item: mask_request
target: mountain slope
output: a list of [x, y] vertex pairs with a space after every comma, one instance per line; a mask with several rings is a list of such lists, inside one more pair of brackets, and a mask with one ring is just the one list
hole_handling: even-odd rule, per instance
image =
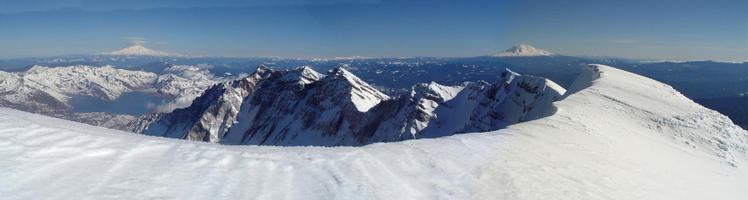
[[307, 67], [290, 70], [274, 70], [260, 66], [253, 75], [241, 80], [216, 86], [205, 92], [189, 107], [172, 112], [146, 115], [133, 123], [133, 131], [143, 134], [231, 144], [288, 145], [320, 145], [327, 146], [350, 145], [355, 146], [379, 142], [398, 141], [408, 139], [438, 137], [464, 132], [487, 131], [499, 129], [514, 123], [535, 119], [552, 114], [552, 102], [559, 99], [564, 92], [563, 88], [544, 78], [520, 75], [510, 71], [504, 72], [496, 83], [477, 82], [455, 87], [442, 86], [436, 83], [414, 86], [411, 94], [391, 99], [343, 68], [333, 69], [324, 76]]
[[486, 199], [544, 199], [550, 198], [575, 199], [743, 199], [748, 193], [740, 188], [748, 182], [747, 157], [748, 133], [735, 125], [725, 116], [696, 104], [669, 86], [650, 79], [617, 69], [600, 65], [592, 65], [585, 68], [583, 74], [569, 90], [569, 96], [555, 104], [559, 109], [553, 116], [513, 126], [498, 133], [512, 134], [512, 139], [495, 155], [492, 164], [483, 170], [479, 183], [478, 193]]
[[[464, 134], [438, 138], [374, 144], [361, 147], [306, 147], [228, 146], [155, 137], [145, 137], [7, 109], [0, 109], [0, 169], [0, 192], [4, 199], [26, 199], [42, 197], [48, 199], [632, 199], [744, 199], [748, 194], [744, 187], [748, 182], [745, 148], [745, 131], [737, 128], [723, 116], [693, 103], [668, 86], [646, 78], [605, 66], [592, 66], [563, 100], [556, 102], [558, 110], [553, 116], [513, 125], [499, 131]], [[679, 135], [705, 139], [695, 139], [687, 145]], [[719, 150], [722, 143], [726, 144], [725, 150]], [[444, 97], [450, 96], [445, 89]]]

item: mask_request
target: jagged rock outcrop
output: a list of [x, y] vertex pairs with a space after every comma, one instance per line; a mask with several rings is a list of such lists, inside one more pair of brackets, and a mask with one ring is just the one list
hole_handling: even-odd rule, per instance
[[307, 67], [290, 70], [275, 70], [260, 66], [254, 74], [243, 79], [217, 85], [207, 90], [188, 107], [168, 113], [159, 113], [142, 116], [131, 125], [133, 131], [143, 134], [229, 144], [286, 145], [320, 145], [324, 146], [361, 145], [377, 142], [398, 141], [408, 139], [438, 137], [464, 132], [496, 130], [515, 123], [539, 118], [554, 113], [552, 102], [562, 98], [564, 89], [549, 80], [538, 77], [520, 75], [508, 70], [501, 75], [496, 83], [481, 82], [467, 83], [461, 86], [445, 86], [434, 83], [416, 85], [411, 90], [410, 94], [395, 98], [388, 97], [343, 68], [334, 69], [323, 75]]

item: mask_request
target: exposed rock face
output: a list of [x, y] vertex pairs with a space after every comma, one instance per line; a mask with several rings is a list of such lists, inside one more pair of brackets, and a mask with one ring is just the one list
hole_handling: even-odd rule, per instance
[[394, 118], [386, 117], [389, 124], [396, 124], [403, 123], [403, 125], [384, 128], [374, 135], [382, 136], [387, 135], [389, 137], [381, 141], [393, 141], [405, 139], [437, 137], [451, 135], [456, 133], [488, 131], [500, 129], [515, 123], [531, 120], [550, 115], [556, 110], [552, 102], [561, 99], [565, 90], [548, 79], [531, 76], [523, 76], [508, 70], [501, 74], [499, 80], [492, 84], [484, 82], [468, 83], [462, 86], [444, 86], [436, 83], [422, 84], [414, 86], [409, 95], [401, 98], [401, 105], [397, 106], [398, 113], [393, 114]]
[[323, 75], [307, 67], [290, 70], [273, 70], [260, 65], [255, 73], [244, 79], [217, 85], [207, 90], [188, 107], [168, 113], [161, 113], [142, 116], [131, 125], [133, 131], [143, 134], [229, 144], [286, 145], [320, 145], [324, 146], [355, 145], [419, 138], [439, 137], [462, 132], [496, 130], [517, 122], [535, 119], [554, 113], [552, 102], [562, 97], [565, 90], [546, 78], [523, 76], [507, 70], [495, 83], [478, 82], [465, 84], [461, 86], [444, 86], [434, 83], [415, 85], [409, 94], [396, 98], [390, 98], [342, 68], [334, 69]]
[[169, 113], [158, 113], [142, 116], [131, 124], [132, 130], [136, 132], [151, 135], [178, 138], [183, 138], [191, 140], [200, 140], [210, 142], [217, 142], [234, 123], [240, 107], [245, 98], [256, 89], [257, 84], [271, 75], [270, 69], [259, 67], [257, 72], [246, 78], [216, 85], [203, 92], [202, 95], [195, 99], [189, 107], [182, 109], [177, 109]]

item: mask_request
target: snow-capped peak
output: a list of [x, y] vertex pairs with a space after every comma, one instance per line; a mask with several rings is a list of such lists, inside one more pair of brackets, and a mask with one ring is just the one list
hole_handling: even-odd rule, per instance
[[519, 44], [508, 49], [495, 55], [495, 56], [502, 57], [513, 57], [534, 56], [546, 56], [555, 55], [552, 53], [544, 50], [538, 49], [529, 45], [523, 44]]
[[150, 56], [182, 56], [178, 54], [177, 54], [159, 51], [154, 50], [147, 48], [144, 46], [140, 44], [134, 44], [134, 45], [127, 47], [123, 49], [111, 52], [106, 52], [101, 54], [108, 55], [129, 55]]
[[255, 73], [262, 73], [269, 72], [273, 71], [273, 70], [267, 67], [263, 64], [260, 64], [255, 71], [257, 72]]
[[[356, 108], [361, 112], [365, 112], [379, 103], [384, 100], [389, 99], [389, 96], [386, 95], [377, 90], [350, 72], [343, 68], [337, 68], [329, 72], [328, 76], [332, 80], [344, 80], [349, 83], [350, 89], [350, 96], [351, 100]], [[337, 85], [341, 87], [345, 85]]]
[[[300, 85], [304, 85], [312, 83], [317, 81], [326, 76], [314, 70], [307, 66], [302, 66], [288, 71], [279, 79], [288, 82], [296, 82]], [[265, 67], [266, 68], [261, 70], [272, 70]]]
[[433, 81], [429, 83], [424, 83], [418, 84], [412, 87], [410, 94], [411, 98], [422, 98], [422, 96], [429, 96], [428, 99], [436, 99], [441, 102], [448, 101], [455, 97], [457, 95], [466, 87], [462, 86], [447, 86], [439, 84]]

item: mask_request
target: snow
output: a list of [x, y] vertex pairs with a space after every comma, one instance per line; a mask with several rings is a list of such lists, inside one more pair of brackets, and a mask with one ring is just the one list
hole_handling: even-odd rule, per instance
[[322, 147], [286, 147], [230, 146], [136, 135], [0, 108], [0, 157], [0, 194], [5, 199], [25, 199], [42, 197], [46, 199], [433, 199], [437, 198], [460, 199], [471, 198], [468, 178], [479, 172], [479, 163], [485, 163], [490, 154], [501, 142], [501, 138], [490, 134], [474, 134], [473, 139], [451, 138], [436, 140], [416, 140], [412, 142], [377, 144], [361, 147], [326, 148]]
[[458, 95], [458, 93], [464, 89], [464, 86], [446, 86], [439, 84], [435, 82], [430, 82], [427, 87], [432, 91], [439, 97], [444, 101], [448, 101], [452, 99], [456, 96]]
[[[748, 182], [748, 172], [746, 168], [746, 132], [733, 124], [724, 116], [694, 103], [668, 86], [644, 77], [601, 65], [593, 65], [586, 69], [577, 86], [584, 80], [591, 81], [590, 87], [572, 94], [555, 105], [560, 108], [554, 116], [519, 124], [497, 133], [513, 133], [511, 139], [494, 157], [493, 164], [485, 168], [477, 185], [479, 196], [500, 199], [620, 199], [744, 199], [748, 192], [744, 187]], [[717, 138], [733, 147], [722, 150], [715, 148], [720, 145], [712, 141]]]
[[713, 62], [718, 63], [737, 64], [742, 64], [748, 62], [748, 61], [728, 60], [641, 60], [640, 63], [679, 63], [698, 62]]
[[524, 44], [519, 44], [508, 49], [495, 55], [495, 56], [502, 57], [516, 57], [537, 56], [548, 56], [555, 55], [552, 53], [544, 50], [538, 49], [532, 46]]
[[52, 68], [41, 66], [33, 66], [25, 72], [0, 72], [0, 105], [41, 113], [54, 113], [71, 109], [70, 99], [76, 95], [95, 97], [104, 100], [113, 100], [125, 93], [138, 91], [150, 87], [151, 82], [156, 79], [157, 74], [139, 71], [131, 71], [120, 69], [116, 69], [110, 66], [94, 67], [95, 66], [75, 65], [77, 66], [59, 67]]
[[138, 92], [157, 93], [174, 97], [191, 97], [190, 101], [204, 90], [217, 83], [227, 81], [231, 78], [216, 77], [207, 70], [195, 66], [183, 65], [174, 65], [164, 70], [165, 74], [159, 75], [149, 72], [118, 69], [112, 66], [98, 66], [78, 65], [62, 67], [48, 67], [35, 65], [25, 72], [8, 72], [0, 71], [0, 90], [2, 94], [0, 99], [18, 104], [33, 103], [34, 93], [41, 93], [49, 96], [63, 104], [67, 104], [72, 95], [92, 96], [105, 100], [115, 100], [125, 93], [132, 92]]
[[[353, 88], [350, 89], [350, 95], [351, 101], [357, 109], [358, 111], [363, 112], [367, 111], [381, 102], [382, 101], [391, 98], [383, 93], [382, 93], [347, 70], [343, 68], [337, 68], [332, 72], [334, 76], [330, 77], [334, 80], [344, 80], [348, 82], [348, 84], [344, 84]], [[345, 91], [342, 88], [341, 91]]]
[[746, 132], [733, 124], [724, 116], [694, 103], [668, 86], [650, 79], [602, 65], [589, 65], [564, 99], [555, 103], [558, 110], [554, 115], [533, 121], [516, 124], [500, 131], [462, 134], [445, 137], [373, 144], [360, 147], [307, 147], [229, 146], [131, 134], [2, 108], [0, 113], [0, 178], [0, 195], [5, 199], [354, 199], [744, 199], [747, 194], [748, 176], [746, 152]]
[[174, 65], [164, 70], [165, 74], [159, 75], [149, 72], [120, 69], [108, 65], [102, 66], [77, 65], [61, 67], [48, 67], [35, 65], [25, 72], [8, 72], [0, 71], [0, 106], [9, 107], [31, 112], [44, 114], [111, 128], [125, 128], [129, 120], [133, 119], [133, 116], [118, 115], [113, 113], [75, 113], [75, 97], [93, 97], [106, 101], [119, 101], [122, 95], [133, 92], [172, 97], [174, 101], [164, 102], [160, 105], [154, 105], [149, 102], [142, 102], [143, 104], [150, 103], [148, 108], [163, 112], [187, 106], [206, 89], [217, 83], [230, 80], [235, 77], [217, 77], [199, 66], [179, 65]]
[[202, 92], [216, 84], [223, 82], [229, 81], [232, 79], [214, 76], [208, 69], [201, 68], [197, 66], [185, 65], [174, 65], [164, 70], [165, 74], [159, 76], [153, 84], [158, 93], [176, 97], [173, 101], [162, 104], [154, 107], [154, 112], [170, 112], [176, 109], [183, 108], [189, 106], [194, 99], [199, 96]]
[[295, 73], [288, 73], [284, 75], [281, 79], [282, 81], [287, 82], [295, 82], [299, 85], [305, 85], [310, 84], [319, 80], [324, 77], [325, 77], [325, 75], [317, 72], [312, 69], [308, 66], [303, 66], [297, 68], [292, 71]]
[[205, 92], [188, 107], [168, 113], [146, 115], [135, 120], [131, 126], [136, 133], [226, 144], [303, 146], [307, 145], [330, 146], [359, 146], [379, 142], [390, 142], [410, 139], [440, 137], [459, 133], [497, 130], [516, 123], [535, 119], [552, 114], [555, 109], [551, 103], [562, 98], [565, 90], [546, 78], [516, 74], [510, 71], [502, 73], [498, 82], [492, 84], [485, 82], [465, 83], [461, 86], [443, 86], [433, 82], [420, 84], [413, 87], [410, 95], [389, 98], [344, 69], [331, 70], [327, 75], [318, 74], [306, 66], [290, 70], [273, 70], [260, 65], [255, 74], [238, 82], [219, 85]]
[[68, 100], [67, 94], [78, 94], [97, 97], [108, 100], [114, 100], [124, 93], [146, 88], [157, 78], [156, 74], [147, 72], [118, 69], [108, 65], [100, 67], [93, 66], [79, 65], [63, 67], [53, 67], [53, 68], [35, 65], [24, 73], [22, 77], [25, 85], [42, 90], [61, 100]]

